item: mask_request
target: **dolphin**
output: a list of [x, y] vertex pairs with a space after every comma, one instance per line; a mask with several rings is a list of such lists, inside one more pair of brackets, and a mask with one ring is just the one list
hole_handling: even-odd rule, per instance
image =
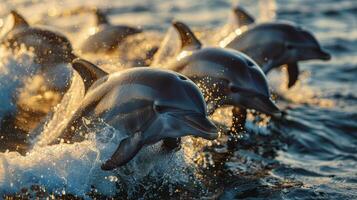
[[243, 29], [238, 29], [220, 42], [220, 46], [226, 48], [231, 48], [242, 52], [246, 54], [258, 63], [266, 74], [273, 68], [277, 68], [283, 65], [287, 65], [287, 70], [289, 79], [288, 84], [288, 88], [292, 87], [298, 79], [299, 72], [298, 65], [298, 61], [303, 61], [316, 59], [321, 60], [331, 60], [331, 55], [322, 48], [317, 40], [312, 33], [290, 22], [279, 21], [266, 23], [254, 24], [254, 20], [243, 20], [251, 17], [240, 17], [243, 16], [251, 16], [239, 7], [235, 7], [234, 11], [239, 19], [242, 19], [246, 26], [248, 24], [247, 30], [242, 32]]
[[66, 62], [69, 63], [74, 59], [73, 50], [72, 46], [69, 40], [62, 34], [57, 32], [35, 27], [31, 27], [22, 15], [13, 10], [10, 13], [5, 22], [0, 34], [0, 38], [1, 44], [5, 45], [11, 48], [16, 48], [23, 44], [29, 48], [33, 48], [36, 56], [36, 62], [41, 64], [48, 65]]
[[[30, 26], [26, 19], [17, 12], [13, 10], [8, 15], [0, 31], [0, 44], [4, 46], [11, 51], [15, 51], [23, 46], [28, 49], [32, 50], [34, 54], [34, 63], [36, 68], [33, 73], [23, 78], [23, 89], [18, 88], [18, 93], [20, 93], [16, 98], [27, 95], [20, 95], [27, 92], [27, 86], [34, 89], [34, 85], [38, 85], [39, 80], [43, 80], [38, 89], [40, 93], [44, 87], [46, 91], [50, 91], [62, 95], [67, 91], [71, 82], [72, 70], [69, 65], [76, 56], [72, 52], [73, 50], [70, 41], [62, 34], [47, 29]], [[21, 104], [27, 107], [29, 100], [25, 100]], [[24, 110], [32, 110], [28, 107], [23, 109]], [[20, 102], [17, 98], [17, 103]]]
[[138, 28], [124, 25], [111, 25], [106, 15], [100, 9], [96, 9], [95, 13], [96, 17], [96, 32], [88, 37], [83, 43], [80, 49], [84, 53], [95, 53], [102, 52], [106, 53], [115, 50], [122, 41], [127, 37], [132, 35], [137, 34], [142, 32], [142, 30]]
[[150, 145], [162, 140], [168, 140], [178, 138], [189, 135], [200, 137], [210, 140], [217, 138], [217, 130], [215, 126], [207, 117], [206, 105], [202, 94], [197, 86], [185, 76], [172, 71], [149, 68], [134, 68], [108, 75], [90, 62], [80, 59], [75, 59], [72, 64], [79, 68], [83, 68], [80, 73], [86, 83], [93, 83], [87, 85], [87, 92], [83, 100], [75, 111], [69, 122], [57, 141], [53, 141], [52, 144], [59, 142], [61, 140], [72, 142], [80, 141], [84, 139], [78, 135], [78, 131], [82, 124], [82, 118], [93, 119], [101, 119], [106, 123], [119, 130], [127, 134], [127, 137], [121, 141], [117, 149], [108, 161], [102, 165], [102, 170], [111, 170], [126, 164], [138, 153], [143, 146]]
[[73, 53], [73, 49], [69, 40], [63, 35], [57, 32], [41, 28], [30, 26], [23, 16], [13, 10], [8, 16], [0, 33], [0, 44], [4, 45], [11, 49], [18, 49], [22, 45], [29, 49], [33, 49], [35, 56], [35, 63], [39, 64], [39, 68], [38, 72], [45, 77], [49, 86], [58, 91], [63, 92], [67, 90], [72, 76], [71, 69], [65, 67], [62, 65], [69, 64], [76, 57]]
[[[189, 28], [188, 26], [181, 22], [175, 21], [173, 26], [178, 32], [181, 39], [181, 52], [177, 57], [175, 62], [168, 66], [168, 69], [181, 73], [185, 75], [198, 84], [202, 91], [209, 107], [209, 113], [213, 113], [216, 108], [229, 105], [243, 109], [247, 108], [254, 109], [260, 112], [275, 116], [280, 116], [280, 110], [271, 99], [267, 81], [265, 76], [261, 69], [254, 61], [244, 54], [238, 51], [220, 48], [204, 47]], [[233, 119], [241, 118], [241, 112], [235, 112]], [[237, 120], [237, 123], [233, 123], [233, 127], [242, 125]]]

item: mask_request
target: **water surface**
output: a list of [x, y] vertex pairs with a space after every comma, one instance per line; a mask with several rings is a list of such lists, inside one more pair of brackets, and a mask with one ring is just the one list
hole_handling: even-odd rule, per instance
[[[261, 119], [248, 120], [246, 132], [242, 133], [233, 152], [227, 151], [226, 146], [204, 147], [209, 146], [208, 142], [186, 138], [180, 151], [170, 154], [161, 153], [156, 146], [149, 147], [125, 168], [114, 172], [104, 172], [100, 170], [100, 164], [116, 147], [121, 134], [102, 123], [102, 129], [92, 130], [97, 134], [85, 142], [74, 145], [57, 145], [49, 147], [45, 145], [35, 145], [34, 149], [24, 156], [14, 152], [0, 153], [0, 195], [18, 195], [23, 197], [47, 195], [90, 198], [107, 196], [152, 199], [167, 197], [185, 199], [189, 198], [230, 199], [357, 199], [357, 2], [353, 0], [288, 0], [246, 1], [242, 0], [238, 3], [242, 3], [260, 22], [278, 19], [292, 21], [313, 32], [326, 50], [332, 54], [332, 60], [328, 62], [313, 61], [301, 63], [302, 75], [299, 83], [290, 90], [285, 89], [285, 72], [277, 71], [268, 76], [273, 90], [279, 96], [277, 104], [289, 114], [284, 120], [276, 121]], [[196, 30], [216, 31], [226, 23], [232, 1], [227, 0], [175, 1], [156, 0], [142, 1], [138, 0], [124, 1], [99, 0], [87, 2], [83, 0], [65, 0], [61, 1], [43, 0], [25, 0], [13, 1], [7, 0], [0, 4], [0, 16], [5, 16], [10, 9], [15, 9], [24, 14], [31, 24], [39, 24], [53, 27], [65, 33], [77, 49], [94, 22], [94, 18], [87, 13], [57, 17], [59, 13], [83, 6], [87, 7], [94, 6], [109, 9], [112, 23], [138, 25], [152, 32], [147, 35], [153, 39], [143, 41], [151, 45], [159, 44], [172, 19], [183, 20]], [[12, 55], [2, 50], [0, 84], [1, 111], [15, 109], [8, 103], [12, 99], [7, 95], [18, 83], [18, 79], [8, 80], [8, 69], [18, 68], [18, 63], [24, 62], [31, 66], [31, 53], [23, 52], [18, 55]], [[75, 77], [70, 90], [57, 110], [55, 116], [42, 133], [41, 144], [54, 135], [63, 121], [60, 117], [67, 116], [82, 94], [77, 92], [81, 87], [79, 79]], [[94, 55], [82, 55], [110, 71], [116, 71], [127, 66], [126, 60]], [[224, 109], [214, 117], [219, 123], [230, 123]], [[123, 50], [120, 55], [134, 54]], [[141, 46], [136, 44], [132, 49], [140, 50]], [[21, 74], [29, 70], [10, 72]]]

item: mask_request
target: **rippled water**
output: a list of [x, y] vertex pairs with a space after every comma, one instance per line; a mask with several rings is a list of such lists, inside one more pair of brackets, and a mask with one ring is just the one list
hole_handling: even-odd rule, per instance
[[[100, 124], [102, 129], [92, 130], [96, 134], [87, 141], [73, 145], [66, 144], [46, 146], [47, 139], [56, 134], [73, 107], [81, 96], [82, 86], [76, 75], [70, 89], [43, 130], [35, 130], [40, 135], [31, 151], [24, 156], [14, 152], [0, 153], [0, 195], [39, 196], [95, 197], [100, 198], [106, 196], [152, 199], [168, 197], [174, 198], [245, 199], [357, 199], [357, 90], [356, 86], [357, 64], [357, 2], [353, 0], [275, 0], [247, 1], [241, 0], [240, 3], [262, 22], [276, 19], [293, 21], [313, 32], [322, 44], [332, 55], [332, 60], [328, 62], [309, 61], [300, 64], [303, 74], [297, 85], [290, 90], [285, 89], [285, 73], [277, 71], [269, 75], [269, 81], [274, 92], [279, 96], [277, 104], [287, 112], [286, 118], [277, 122], [251, 116], [246, 125], [248, 129], [239, 137], [234, 151], [228, 150], [226, 145], [213, 145], [204, 141], [185, 138], [183, 146], [177, 153], [166, 153], [159, 151], [156, 146], [148, 147], [126, 167], [114, 172], [104, 172], [100, 170], [100, 165], [116, 147], [121, 135], [106, 124]], [[94, 18], [89, 14], [84, 13], [72, 16], [68, 15], [58, 17], [57, 14], [82, 6], [96, 6], [109, 9], [111, 22], [138, 25], [151, 31], [135, 41], [127, 41], [127, 46], [119, 51], [117, 56], [82, 55], [88, 59], [100, 65], [108, 71], [116, 71], [132, 64], [126, 61], [134, 55], [139, 54], [143, 44], [154, 46], [159, 44], [173, 18], [186, 22], [196, 30], [216, 31], [226, 23], [232, 2], [228, 0], [178, 1], [153, 0], [115, 1], [106, 0], [86, 2], [82, 0], [53, 1], [39, 0], [31, 1], [27, 0], [9, 1], [1, 2], [0, 15], [5, 16], [9, 10], [15, 8], [25, 15], [31, 24], [42, 24], [53, 27], [65, 33], [77, 48], [94, 22]], [[15, 108], [11, 104], [10, 91], [18, 85], [21, 77], [24, 73], [32, 73], [32, 67], [22, 69], [18, 63], [24, 63], [31, 67], [31, 52], [21, 52], [17, 55], [12, 55], [1, 48], [0, 93], [1, 113]], [[218, 123], [229, 124], [229, 110], [221, 110], [213, 117]], [[16, 72], [17, 79], [10, 78]]]

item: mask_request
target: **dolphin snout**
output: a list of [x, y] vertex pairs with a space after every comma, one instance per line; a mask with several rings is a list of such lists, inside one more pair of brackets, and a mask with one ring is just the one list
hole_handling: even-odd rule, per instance
[[192, 134], [194, 135], [205, 138], [205, 139], [212, 140], [216, 139], [218, 136], [218, 130], [216, 126], [205, 116], [200, 114], [193, 114], [189, 115], [183, 116], [186, 123], [197, 131], [197, 133]]
[[251, 99], [246, 103], [245, 107], [257, 110], [258, 111], [271, 116], [275, 118], [280, 118], [282, 117], [282, 113], [275, 103], [269, 98], [267, 97], [262, 97], [258, 98], [256, 97]]
[[331, 59], [331, 54], [322, 49], [320, 49], [319, 54], [319, 58], [322, 60], [326, 60], [327, 61]]

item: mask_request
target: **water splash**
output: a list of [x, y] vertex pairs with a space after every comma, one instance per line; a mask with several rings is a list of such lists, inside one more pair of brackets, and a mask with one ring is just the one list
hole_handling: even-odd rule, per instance
[[124, 188], [127, 196], [134, 195], [148, 177], [154, 178], [155, 182], [165, 181], [167, 183], [174, 184], [178, 183], [183, 185], [190, 182], [190, 164], [186, 162], [184, 154], [180, 151], [176, 152], [164, 152], [161, 148], [161, 142], [143, 148], [135, 158], [126, 165], [114, 171], [103, 171], [100, 167], [103, 162], [108, 159], [115, 150], [122, 139], [128, 136], [103, 123], [95, 125], [94, 132], [90, 132], [88, 139], [80, 143], [68, 144], [63, 143], [51, 146], [37, 145], [29, 152], [24, 157], [16, 152], [0, 153], [0, 194], [4, 194], [8, 195], [20, 192], [22, 188], [30, 188], [35, 185], [45, 188], [46, 193], [56, 195], [71, 194], [82, 197], [88, 197], [94, 188], [100, 195], [113, 196]]
[[11, 194], [19, 192], [23, 188], [30, 188], [34, 185], [39, 185], [45, 187], [47, 192], [51, 194], [56, 194], [71, 193], [81, 196], [85, 196], [91, 189], [92, 184], [104, 194], [110, 195], [116, 191], [115, 183], [106, 178], [114, 173], [100, 170], [101, 158], [101, 151], [108, 146], [94, 140], [90, 140], [81, 143], [71, 144], [62, 144], [35, 148], [24, 156], [15, 152], [1, 153], [0, 175], [0, 194]]
[[22, 87], [27, 77], [30, 77], [36, 73], [38, 69], [38, 65], [34, 64], [34, 55], [32, 51], [27, 50], [24, 46], [20, 46], [19, 50], [15, 53], [11, 50], [2, 45], [0, 48], [0, 60], [3, 62], [0, 62], [0, 121], [6, 115], [12, 113], [16, 111], [16, 103], [15, 101], [18, 89]]
[[[212, 187], [215, 191], [208, 197], [227, 198], [312, 199], [316, 198], [333, 199], [356, 199], [355, 176], [356, 155], [355, 151], [356, 139], [356, 114], [354, 110], [356, 102], [354, 73], [355, 69], [354, 59], [355, 29], [351, 25], [355, 20], [355, 2], [351, 0], [341, 1], [307, 1], [302, 4], [300, 1], [277, 1], [277, 18], [293, 21], [307, 27], [317, 35], [322, 41], [323, 46], [328, 48], [334, 55], [336, 59], [326, 67], [308, 68], [314, 73], [315, 79], [310, 80], [303, 77], [300, 84], [287, 91], [280, 75], [275, 78], [273, 74], [269, 74], [273, 81], [278, 80], [279, 84], [274, 84], [274, 88], [282, 97], [279, 101], [279, 106], [288, 104], [294, 107], [289, 113], [293, 117], [288, 124], [281, 124], [273, 130], [291, 138], [292, 148], [281, 152], [274, 160], [286, 166], [270, 171], [262, 170], [258, 161], [263, 160], [250, 152], [257, 150], [269, 151], [269, 146], [262, 146], [262, 137], [254, 137], [256, 126], [248, 120], [246, 125], [253, 128], [253, 133], [247, 134], [247, 139], [242, 138], [244, 150], [235, 153], [233, 158], [227, 162], [228, 167], [227, 174], [221, 174], [222, 179], [227, 180], [222, 185], [226, 188]], [[130, 10], [111, 15], [113, 22], [126, 22], [130, 24], [141, 24], [145, 27], [153, 27], [157, 30], [166, 30], [173, 16], [188, 19], [187, 21], [199, 26], [217, 27], [224, 24], [230, 1], [209, 1], [197, 2], [182, 0], [179, 4], [166, 1], [155, 1], [145, 2], [144, 8], [150, 7], [145, 11]], [[52, 18], [40, 14], [53, 11], [62, 12], [74, 6], [89, 3], [82, 0], [65, 0], [60, 2], [23, 0], [24, 1], [7, 1], [0, 5], [0, 11], [2, 16], [7, 13], [9, 8], [17, 8], [26, 15], [32, 23], [35, 18], [42, 17], [44, 24], [61, 27], [61, 31], [66, 31], [74, 45], [83, 38], [77, 34], [78, 29], [82, 29], [88, 22], [88, 16], [79, 16], [75, 18]], [[0, 181], [1, 186], [6, 184], [9, 177], [7, 167], [19, 169], [20, 162], [34, 157], [21, 156], [11, 153], [5, 153], [0, 155]], [[171, 190], [164, 190], [151, 182], [141, 182], [136, 179], [127, 182], [131, 191], [144, 195], [136, 197], [151, 197], [161, 190], [168, 196]], [[142, 1], [115, 2], [107, 0], [100, 0], [90, 4], [103, 7], [107, 6], [115, 11], [142, 5]], [[259, 10], [265, 12], [269, 1], [241, 1], [244, 5], [254, 16], [258, 16]], [[114, 69], [123, 65], [114, 59], [107, 63], [110, 58], [102, 56], [92, 56], [93, 61], [101, 60], [94, 63], [103, 63]], [[69, 156], [74, 150], [85, 154], [87, 146], [93, 144], [89, 141], [77, 144], [83, 149], [71, 149], [69, 145], [63, 145], [64, 150], [59, 150], [59, 154], [66, 152]], [[114, 188], [111, 183], [122, 180], [119, 175], [110, 175], [97, 179], [105, 185], [109, 179], [108, 188]], [[23, 167], [17, 172], [27, 178], [26, 171], [34, 171], [41, 165], [35, 162], [27, 168]], [[327, 96], [335, 102], [330, 106], [309, 106], [319, 104], [323, 96]], [[171, 167], [175, 165], [164, 163], [177, 158], [167, 158], [155, 164]], [[295, 186], [285, 179], [301, 179], [304, 183]], [[229, 121], [229, 108], [227, 113], [217, 118], [218, 121]], [[277, 141], [269, 134], [265, 139], [266, 143], [271, 145]], [[13, 157], [19, 161], [3, 167], [3, 163]], [[176, 193], [178, 198], [191, 198], [182, 190]], [[38, 149], [42, 154], [49, 155], [47, 148], [56, 148], [44, 146]], [[183, 153], [184, 149], [174, 154], [183, 154], [189, 157], [197, 152]], [[326, 86], [325, 81], [334, 86], [327, 91], [322, 88]], [[215, 182], [217, 177], [215, 174], [209, 177], [208, 182]], [[96, 151], [87, 150], [93, 154], [92, 161], [96, 159]], [[87, 178], [87, 172], [77, 169], [83, 176]], [[145, 192], [140, 191], [131, 185], [140, 186]], [[277, 184], [276, 176], [285, 184]], [[1, 85], [1, 91], [6, 91], [7, 86]], [[169, 171], [165, 175], [157, 178], [165, 180]], [[189, 173], [181, 172], [182, 177], [186, 177]], [[89, 188], [83, 187], [78, 195]], [[149, 159], [157, 155], [146, 154]], [[249, 172], [262, 171], [257, 175]], [[11, 188], [11, 192], [22, 188]], [[202, 13], [208, 13], [203, 20]], [[31, 177], [41, 177], [37, 173]], [[324, 162], [327, 155], [330, 161]], [[41, 156], [40, 152], [32, 155]], [[84, 164], [85, 169], [91, 169]], [[99, 168], [99, 161], [95, 168]], [[256, 180], [252, 185], [252, 178]], [[95, 178], [95, 169], [92, 174]], [[6, 82], [0, 78], [1, 83]], [[189, 144], [188, 148], [194, 149]], [[39, 11], [33, 14], [33, 10]]]
[[53, 116], [49, 117], [48, 122], [43, 127], [36, 130], [37, 137], [33, 140], [33, 148], [24, 157], [16, 152], [8, 152], [0, 154], [0, 194], [4, 194], [8, 195], [17, 193], [23, 188], [30, 188], [35, 185], [41, 186], [49, 194], [60, 195], [71, 194], [83, 197], [87, 197], [93, 189], [102, 195], [112, 196], [125, 187], [127, 195], [134, 195], [143, 182], [148, 176], [153, 177], [158, 181], [163, 180], [172, 184], [179, 183], [184, 184], [189, 182], [190, 170], [189, 163], [181, 150], [175, 153], [171, 152], [163, 152], [161, 148], [161, 142], [143, 148], [139, 154], [130, 162], [126, 166], [111, 172], [107, 172], [100, 169], [101, 164], [108, 159], [126, 135], [121, 133], [103, 122], [96, 122], [95, 128], [88, 130], [90, 133], [88, 139], [82, 142], [73, 144], [60, 144], [48, 146], [59, 135], [83, 97], [83, 85], [82, 81], [77, 73], [75, 73], [71, 87], [63, 98], [61, 102], [56, 108]]
[[179, 53], [180, 49], [180, 41], [179, 36], [176, 30], [172, 27], [170, 27], [166, 33], [166, 34], [160, 45], [159, 49], [155, 55], [152, 64], [152, 66], [159, 67], [163, 67], [167, 64], [171, 62], [174, 57]]
[[74, 72], [74, 77], [73, 75], [72, 83], [69, 89], [63, 97], [60, 103], [56, 107], [53, 112], [53, 116], [49, 116], [50, 118], [44, 126], [45, 127], [38, 127], [38, 129], [34, 131], [33, 135], [33, 140], [32, 142], [34, 146], [45, 146], [49, 144], [57, 138], [65, 127], [68, 122], [83, 98], [84, 94], [84, 87], [83, 82], [81, 78], [77, 72]]
[[281, 68], [281, 70], [273, 70], [269, 75], [269, 82], [275, 92], [281, 97], [295, 104], [301, 104], [314, 105], [326, 108], [332, 108], [336, 103], [331, 99], [326, 99], [322, 98], [321, 92], [315, 88], [310, 87], [307, 83], [311, 75], [306, 71], [300, 74], [298, 82], [290, 89], [287, 88], [288, 77], [287, 75], [286, 68]]

